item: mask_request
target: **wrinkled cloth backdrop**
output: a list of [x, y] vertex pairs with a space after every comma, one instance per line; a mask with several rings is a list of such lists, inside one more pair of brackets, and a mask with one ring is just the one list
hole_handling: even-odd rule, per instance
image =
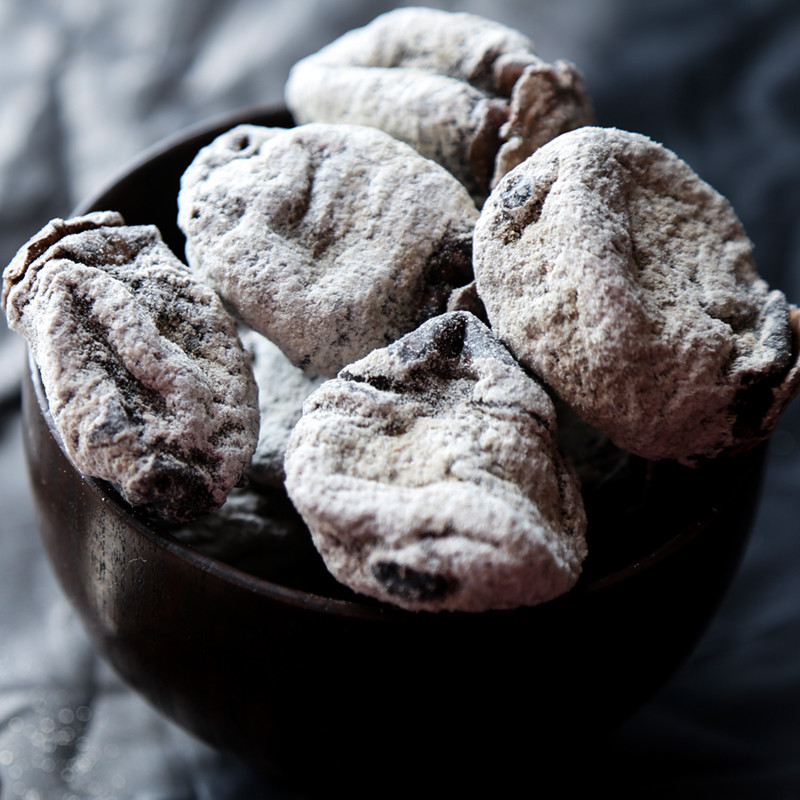
[[[290, 64], [344, 32], [399, 4], [388, 2], [301, 0], [4, 0], [0, 9], [0, 265], [6, 264], [19, 246], [53, 216], [65, 216], [80, 198], [97, 189], [143, 148], [189, 124], [241, 106], [279, 101]], [[530, 34], [544, 59], [572, 59], [585, 74], [600, 124], [642, 132], [672, 148], [732, 201], [754, 242], [762, 274], [797, 303], [800, 296], [800, 8], [794, 0], [558, 0], [479, 0], [429, 5], [482, 13]], [[0, 341], [0, 799], [193, 798], [296, 797], [294, 788], [265, 781], [233, 760], [215, 753], [160, 718], [98, 659], [50, 573], [37, 536], [21, 450], [17, 383], [24, 359], [21, 341], [2, 326]], [[612, 790], [617, 796], [703, 798], [787, 798], [800, 796], [800, 471], [800, 404], [794, 405], [774, 437], [761, 509], [743, 566], [718, 615], [688, 663], [648, 705], [610, 737], [597, 763], [584, 764], [565, 782]]]

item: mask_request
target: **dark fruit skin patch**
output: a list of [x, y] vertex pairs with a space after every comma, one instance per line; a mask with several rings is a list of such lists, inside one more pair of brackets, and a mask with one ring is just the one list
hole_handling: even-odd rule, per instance
[[401, 598], [405, 601], [416, 602], [423, 602], [439, 600], [456, 589], [456, 582], [444, 576], [419, 571], [391, 562], [377, 562], [372, 567], [372, 571], [377, 581], [382, 584], [390, 595]]

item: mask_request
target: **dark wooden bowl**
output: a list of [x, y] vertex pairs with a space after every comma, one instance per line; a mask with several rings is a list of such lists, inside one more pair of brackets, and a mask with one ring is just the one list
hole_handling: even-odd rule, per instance
[[[34, 365], [23, 387], [26, 447], [43, 538], [58, 577], [97, 646], [122, 677], [168, 717], [210, 743], [267, 769], [276, 768], [296, 781], [323, 776], [325, 784], [361, 782], [380, 795], [387, 785], [418, 785], [432, 766], [442, 780], [545, 771], [552, 753], [603, 734], [641, 704], [680, 666], [710, 619], [740, 559], [758, 499], [764, 449], [697, 470], [633, 460], [624, 477], [598, 489], [590, 504], [590, 554], [581, 583], [568, 595], [540, 607], [482, 614], [412, 614], [343, 592], [323, 593], [316, 586], [265, 580], [191, 549], [128, 507], [108, 484], [80, 475], [62, 451]], [[238, 122], [291, 125], [285, 111], [256, 110], [229, 117], [180, 136], [152, 150], [76, 213], [105, 208], [121, 211], [129, 223], [156, 223], [178, 254], [184, 245], [175, 224], [178, 178], [200, 146]]]

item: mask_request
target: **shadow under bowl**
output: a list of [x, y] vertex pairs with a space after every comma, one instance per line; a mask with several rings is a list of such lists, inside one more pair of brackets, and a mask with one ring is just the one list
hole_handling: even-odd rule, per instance
[[[546, 766], [546, 753], [605, 733], [648, 699], [679, 667], [710, 620], [740, 560], [757, 505], [765, 447], [697, 470], [633, 460], [623, 479], [599, 488], [589, 506], [589, 556], [582, 579], [571, 593], [539, 607], [480, 614], [413, 614], [341, 591], [326, 592], [313, 583], [269, 581], [192, 549], [125, 504], [110, 485], [80, 474], [65, 455], [33, 363], [24, 382], [23, 404], [26, 449], [42, 535], [55, 572], [100, 652], [128, 682], [165, 715], [199, 737], [258, 766], [304, 781], [312, 769], [330, 785], [337, 774], [343, 782], [400, 775], [413, 784], [433, 766], [440, 775], [529, 772]], [[183, 237], [175, 225], [178, 179], [200, 146], [239, 122], [286, 126], [292, 123], [285, 111], [250, 110], [190, 131], [154, 148], [75, 213], [104, 209], [120, 211], [129, 223], [155, 223], [176, 253], [183, 253]]]

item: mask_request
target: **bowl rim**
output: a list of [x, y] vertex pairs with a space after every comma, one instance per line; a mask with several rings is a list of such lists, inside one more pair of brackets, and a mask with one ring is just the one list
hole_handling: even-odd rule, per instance
[[[27, 373], [39, 408], [49, 432], [72, 468], [89, 491], [97, 495], [120, 516], [153, 544], [188, 562], [195, 568], [239, 587], [289, 605], [350, 618], [409, 620], [427, 616], [435, 619], [443, 614], [422, 614], [365, 598], [365, 602], [330, 597], [286, 586], [258, 576], [206, 554], [177, 539], [126, 502], [108, 482], [81, 473], [68, 455], [50, 412], [46, 396], [34, 358], [29, 350]], [[97, 189], [74, 206], [70, 216], [78, 216], [103, 208], [104, 200], [119, 184], [151, 166], [154, 160], [168, 156], [176, 149], [184, 149], [196, 144], [198, 149], [209, 141], [209, 136], [217, 135], [239, 124], [258, 124], [252, 120], [282, 116], [288, 123], [291, 119], [285, 107], [277, 104], [244, 107], [221, 113], [185, 127], [157, 141], [123, 164]], [[573, 602], [605, 592], [646, 572], [688, 545], [713, 523], [722, 511], [709, 503], [704, 507], [700, 517], [682, 526], [645, 555], [607, 573], [578, 584], [565, 594], [546, 603], [535, 606], [485, 612], [477, 616], [537, 613], [544, 608]], [[448, 617], [476, 617], [468, 612], [449, 612]]]
[[280, 104], [246, 106], [232, 111], [222, 112], [188, 125], [156, 141], [123, 163], [104, 181], [94, 190], [77, 202], [70, 213], [72, 217], [86, 214], [95, 209], [114, 188], [133, 173], [145, 168], [155, 159], [169, 154], [177, 148], [186, 148], [194, 142], [206, 141], [207, 137], [217, 131], [223, 132], [240, 124], [253, 124], [252, 119], [283, 116], [288, 122], [291, 118], [288, 110]]

